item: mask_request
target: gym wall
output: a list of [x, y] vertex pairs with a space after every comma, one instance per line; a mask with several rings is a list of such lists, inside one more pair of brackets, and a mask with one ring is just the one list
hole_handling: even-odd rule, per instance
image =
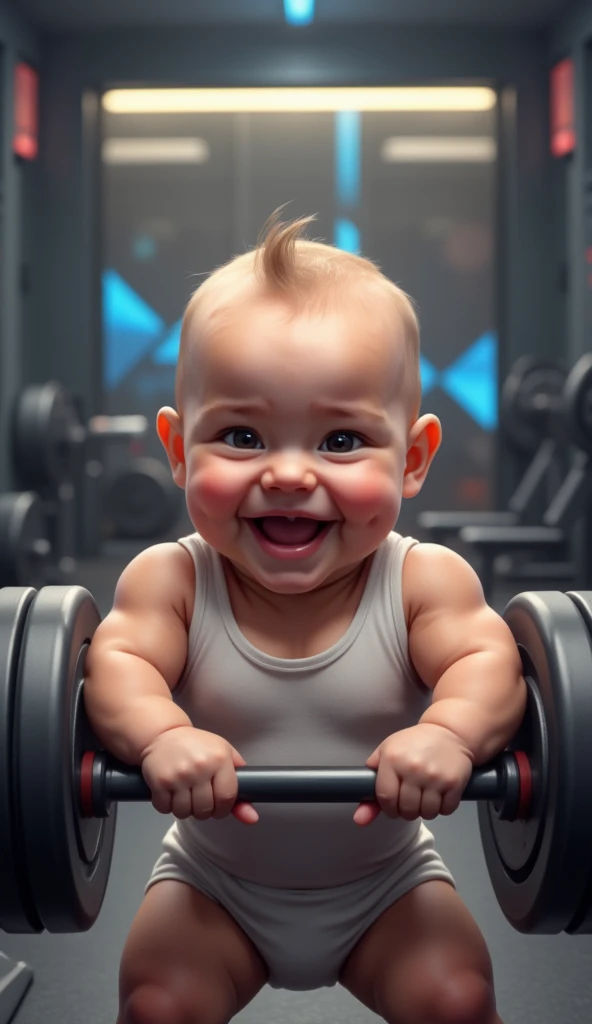
[[586, 0], [570, 18], [566, 18], [554, 33], [550, 42], [550, 66], [568, 57], [574, 62], [575, 82], [576, 145], [574, 153], [559, 163], [560, 174], [555, 176], [555, 184], [563, 196], [566, 221], [567, 253], [569, 268], [567, 299], [568, 357], [572, 361], [590, 348], [592, 324], [592, 292], [587, 254], [592, 241], [592, 219], [589, 206], [592, 169], [592, 1]]
[[[582, 354], [592, 349], [592, 172], [592, 0], [584, 0], [570, 17], [564, 19], [553, 34], [549, 44], [550, 66], [567, 58], [573, 60], [575, 81], [576, 146], [574, 152], [561, 160], [554, 160], [553, 185], [558, 221], [564, 217], [563, 238], [557, 239], [558, 251], [563, 247], [566, 269], [564, 308], [564, 331], [558, 336], [557, 353], [572, 363]], [[574, 540], [576, 564], [582, 564], [582, 577], [589, 581], [592, 577], [592, 516], [585, 515], [575, 533]]]
[[[103, 315], [102, 348], [103, 410], [108, 414], [142, 413], [150, 424], [147, 446], [151, 455], [165, 459], [153, 428], [158, 408], [172, 401], [183, 308], [205, 274], [253, 244], [270, 211], [290, 200], [287, 216], [319, 213], [308, 234], [369, 256], [418, 303], [422, 340], [423, 409], [438, 414], [444, 425], [444, 443], [422, 493], [402, 507], [398, 529], [413, 534], [421, 508], [491, 507], [497, 420], [497, 316], [494, 274], [497, 164], [496, 160], [497, 112], [494, 92], [490, 107], [479, 111], [239, 113], [110, 113], [108, 93], [102, 108], [102, 279]], [[448, 164], [407, 162], [392, 157], [393, 142], [436, 135], [444, 144], [451, 138], [473, 139], [478, 160]], [[138, 145], [165, 138], [200, 143], [190, 162], [171, 159], [166, 164], [138, 162]], [[109, 457], [125, 459], [125, 452], [113, 449]]]
[[[0, 2], [0, 437], [7, 437], [7, 420], [16, 394], [22, 385], [25, 373], [22, 357], [22, 343], [25, 335], [30, 333], [26, 325], [26, 304], [22, 289], [24, 278], [22, 268], [29, 259], [33, 219], [35, 166], [26, 166], [16, 160], [12, 151], [12, 132], [14, 120], [14, 72], [17, 61], [23, 59], [35, 65], [38, 58], [38, 41], [36, 36], [8, 5]], [[0, 491], [10, 486], [10, 469], [8, 463], [8, 445], [0, 444]]]
[[[390, 32], [370, 25], [362, 34], [353, 28], [312, 25], [305, 38], [282, 26], [219, 29], [98, 32], [44, 37], [43, 45], [38, 243], [32, 277], [35, 294], [34, 322], [25, 339], [35, 380], [55, 375], [82, 397], [87, 415], [101, 410], [101, 257], [98, 201], [100, 112], [95, 89], [127, 84], [259, 86], [301, 84], [405, 84], [486, 81], [502, 88], [500, 111], [501, 164], [506, 184], [500, 205], [502, 219], [497, 232], [501, 242], [496, 278], [499, 295], [497, 322], [500, 344], [500, 378], [521, 352], [549, 354], [556, 348], [554, 267], [551, 259], [553, 236], [548, 210], [550, 161], [547, 140], [548, 45], [544, 33], [497, 30], [446, 30], [402, 29]], [[501, 500], [512, 484], [500, 459], [500, 480], [493, 489], [493, 501]]]

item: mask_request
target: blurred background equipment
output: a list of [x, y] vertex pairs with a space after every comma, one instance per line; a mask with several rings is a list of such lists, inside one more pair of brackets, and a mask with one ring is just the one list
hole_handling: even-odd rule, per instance
[[174, 484], [169, 469], [156, 459], [148, 457], [134, 459], [127, 467], [116, 472], [106, 484], [104, 493], [103, 520], [105, 536], [112, 538], [154, 540], [168, 535], [178, 521], [183, 503], [183, 492]]
[[511, 370], [501, 389], [500, 434], [505, 448], [511, 457], [513, 450], [528, 460], [522, 469], [522, 474], [505, 510], [434, 512], [420, 512], [417, 517], [417, 525], [428, 540], [442, 543], [455, 536], [465, 526], [508, 526], [540, 519], [541, 503], [549, 502], [561, 482], [561, 468], [565, 458], [564, 447], [560, 442], [558, 421], [561, 415], [562, 392], [566, 381], [566, 371], [556, 364], [529, 355], [520, 358]]
[[552, 578], [557, 558], [561, 567], [559, 574], [572, 579], [576, 575], [575, 568], [568, 561], [573, 531], [585, 515], [592, 487], [590, 460], [592, 453], [592, 417], [589, 413], [592, 406], [592, 359], [587, 353], [576, 362], [568, 376], [557, 407], [559, 414], [552, 418], [558, 440], [571, 448], [571, 456], [565, 477], [543, 512], [540, 522], [536, 524], [464, 526], [459, 533], [460, 540], [479, 552], [479, 572], [485, 592], [491, 597], [492, 593], [496, 558], [525, 553], [529, 555], [532, 576]]
[[8, 1024], [13, 1018], [29, 987], [33, 980], [33, 971], [28, 965], [21, 961], [15, 962], [0, 952], [0, 1024]]
[[0, 494], [0, 586], [28, 586], [39, 587], [51, 580], [50, 564], [52, 551], [45, 508], [41, 499], [34, 491]]
[[[21, 486], [35, 488], [40, 496], [49, 534], [52, 570], [47, 576], [48, 581], [59, 582], [71, 577], [75, 571], [83, 510], [85, 475], [101, 479], [108, 446], [123, 446], [129, 450], [130, 444], [145, 438], [148, 426], [146, 418], [140, 415], [122, 416], [93, 416], [86, 425], [82, 422], [79, 402], [58, 382], [50, 381], [40, 385], [29, 385], [19, 394], [15, 406], [13, 429], [13, 457], [15, 477]], [[95, 530], [101, 530], [100, 510], [95, 508]], [[157, 523], [167, 527], [161, 503], [161, 511]], [[88, 533], [90, 511], [87, 506], [84, 527]], [[154, 487], [149, 497], [156, 501]], [[141, 530], [134, 536], [146, 536]]]

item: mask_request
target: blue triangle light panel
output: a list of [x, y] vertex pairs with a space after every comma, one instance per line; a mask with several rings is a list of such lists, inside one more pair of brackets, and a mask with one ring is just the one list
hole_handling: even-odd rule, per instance
[[455, 401], [486, 431], [494, 430], [498, 422], [497, 339], [495, 332], [490, 331], [480, 337], [449, 367], [441, 373], [439, 382], [444, 391]]
[[158, 365], [176, 365], [178, 360], [181, 336], [182, 320], [179, 320], [170, 330], [162, 344], [155, 351], [152, 358], [154, 363]]
[[422, 355], [420, 355], [420, 370], [422, 393], [424, 396], [437, 385], [439, 378], [439, 372], [433, 364]]
[[103, 329], [103, 365], [104, 383], [107, 390], [111, 390], [118, 386], [126, 375], [148, 354], [161, 337], [166, 325], [158, 315], [115, 270], [110, 269], [104, 272], [102, 279]]

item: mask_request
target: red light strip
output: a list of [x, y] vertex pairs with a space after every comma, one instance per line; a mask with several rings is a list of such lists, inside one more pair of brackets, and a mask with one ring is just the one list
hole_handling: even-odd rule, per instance
[[14, 123], [13, 152], [24, 160], [34, 160], [38, 154], [38, 74], [34, 69], [24, 62], [16, 64], [14, 83]]
[[550, 84], [551, 151], [553, 156], [559, 158], [574, 152], [576, 145], [574, 88], [574, 63], [572, 59], [565, 59], [551, 69]]

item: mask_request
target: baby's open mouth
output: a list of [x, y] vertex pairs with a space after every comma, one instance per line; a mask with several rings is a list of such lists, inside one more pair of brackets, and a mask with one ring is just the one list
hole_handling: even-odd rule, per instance
[[265, 537], [273, 543], [280, 544], [296, 544], [300, 545], [309, 543], [317, 537], [331, 523], [324, 521], [302, 517], [267, 516], [251, 520], [258, 531]]

